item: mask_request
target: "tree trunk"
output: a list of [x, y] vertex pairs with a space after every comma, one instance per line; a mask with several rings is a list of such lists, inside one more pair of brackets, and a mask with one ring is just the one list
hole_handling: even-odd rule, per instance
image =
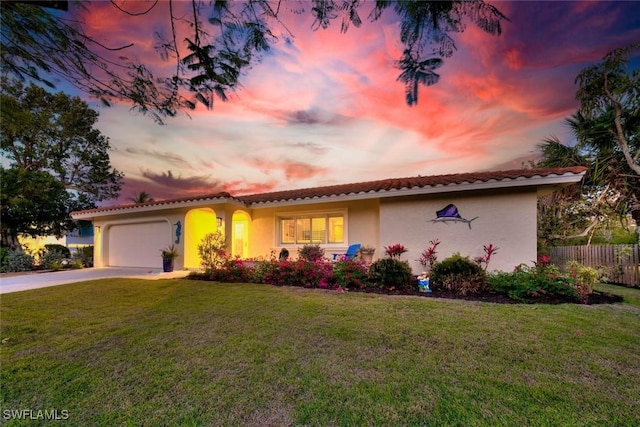
[[16, 231], [6, 228], [2, 228], [0, 231], [1, 239], [0, 243], [0, 247], [4, 247], [14, 251], [23, 251], [22, 247], [18, 239]]

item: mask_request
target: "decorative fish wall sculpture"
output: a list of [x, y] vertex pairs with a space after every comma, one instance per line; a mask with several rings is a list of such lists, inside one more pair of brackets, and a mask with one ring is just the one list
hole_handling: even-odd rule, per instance
[[478, 218], [477, 216], [471, 219], [462, 218], [458, 211], [458, 208], [454, 204], [450, 204], [440, 210], [436, 211], [437, 218], [430, 220], [434, 223], [439, 222], [447, 223], [448, 222], [459, 222], [466, 223], [471, 230], [471, 222]]

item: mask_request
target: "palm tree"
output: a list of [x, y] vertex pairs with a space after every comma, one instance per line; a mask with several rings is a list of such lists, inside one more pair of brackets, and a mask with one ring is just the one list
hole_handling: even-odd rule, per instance
[[638, 200], [640, 200], [640, 190], [634, 182], [634, 173], [629, 167], [622, 152], [606, 130], [610, 116], [605, 114], [594, 119], [588, 119], [578, 111], [566, 121], [578, 143], [572, 146], [564, 145], [555, 137], [547, 138], [539, 147], [542, 153], [542, 158], [536, 165], [540, 167], [560, 167], [583, 166], [588, 167], [588, 172], [581, 184], [570, 186], [540, 199], [539, 206], [539, 222], [542, 239], [549, 243], [557, 239], [565, 239], [588, 236], [587, 244], [590, 243], [596, 230], [602, 223], [604, 219], [624, 219], [628, 211], [635, 220], [634, 212], [638, 212]]
[[132, 202], [136, 204], [151, 203], [155, 202], [154, 198], [148, 193], [144, 192], [146, 191], [141, 191], [140, 193], [136, 194], [134, 192], [134, 197], [128, 199], [132, 201]]

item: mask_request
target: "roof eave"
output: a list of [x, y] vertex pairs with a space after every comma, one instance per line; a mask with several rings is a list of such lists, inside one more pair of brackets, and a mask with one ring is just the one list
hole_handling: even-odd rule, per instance
[[203, 198], [203, 199], [175, 202], [168, 201], [167, 203], [160, 202], [149, 205], [133, 205], [108, 208], [101, 208], [94, 210], [80, 211], [71, 213], [71, 217], [75, 220], [89, 220], [95, 218], [105, 217], [115, 215], [134, 213], [155, 212], [163, 210], [187, 207], [197, 207], [210, 206], [213, 204], [234, 204], [243, 207], [247, 207], [244, 203], [234, 198]]
[[554, 175], [526, 177], [494, 179], [483, 181], [443, 184], [430, 186], [382, 190], [376, 190], [353, 193], [271, 201], [251, 203], [251, 208], [261, 208], [298, 205], [311, 203], [323, 203], [369, 199], [373, 197], [380, 198], [419, 195], [435, 194], [451, 192], [474, 191], [523, 187], [550, 188], [555, 189], [579, 182], [586, 172], [574, 173], [569, 172], [561, 175]]

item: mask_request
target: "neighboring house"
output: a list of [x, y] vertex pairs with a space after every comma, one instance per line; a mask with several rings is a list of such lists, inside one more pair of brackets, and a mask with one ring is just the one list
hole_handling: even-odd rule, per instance
[[318, 244], [325, 249], [325, 256], [344, 251], [350, 244], [359, 243], [377, 248], [375, 258], [384, 256], [384, 247], [398, 242], [409, 249], [401, 258], [410, 262], [415, 273], [423, 269], [417, 260], [433, 238], [442, 241], [437, 249], [440, 260], [457, 252], [472, 258], [483, 254], [483, 246], [490, 243], [499, 248], [488, 268], [509, 271], [522, 262], [530, 264], [537, 256], [537, 199], [562, 187], [580, 182], [586, 171], [583, 167], [546, 169], [527, 169], [402, 178], [239, 196], [221, 193], [141, 204], [100, 208], [72, 213], [73, 219], [94, 221], [94, 266], [124, 266], [162, 268], [160, 250], [174, 243], [182, 254], [176, 261], [177, 269], [199, 269], [200, 261], [197, 248], [204, 235], [220, 229], [227, 237], [227, 249], [231, 254], [244, 258], [268, 257], [273, 249], [276, 254], [284, 247], [295, 257], [298, 248], [306, 244]]
[[49, 236], [31, 237], [27, 235], [21, 235], [19, 239], [24, 248], [25, 246], [30, 253], [37, 253], [45, 248], [46, 245], [55, 244], [65, 246], [69, 249], [72, 254], [78, 251], [79, 248], [93, 245], [93, 227], [91, 221], [80, 221], [79, 228], [67, 233], [64, 237], [60, 238], [53, 236]]

